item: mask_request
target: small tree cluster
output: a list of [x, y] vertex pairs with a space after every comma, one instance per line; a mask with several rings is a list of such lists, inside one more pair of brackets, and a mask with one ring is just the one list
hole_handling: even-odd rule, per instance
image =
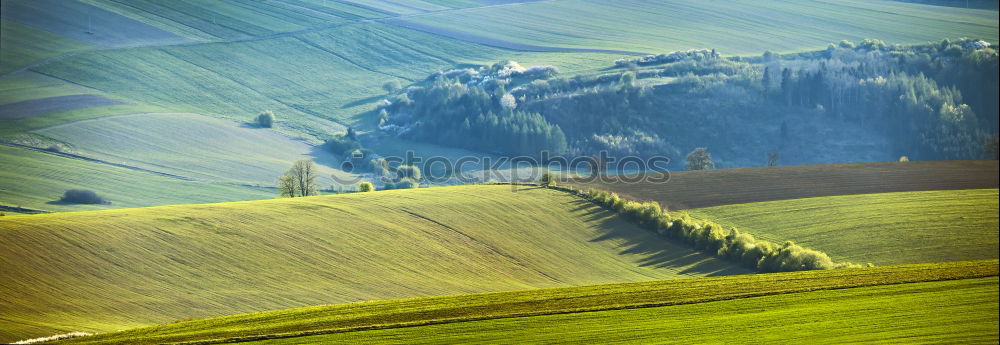
[[419, 188], [420, 182], [422, 177], [420, 168], [412, 165], [401, 165], [396, 167], [394, 176], [385, 176], [384, 189], [402, 189]]
[[282, 197], [299, 197], [319, 195], [319, 189], [317, 179], [319, 175], [317, 167], [313, 161], [308, 159], [301, 159], [294, 162], [293, 166], [283, 175], [278, 180], [279, 195]]

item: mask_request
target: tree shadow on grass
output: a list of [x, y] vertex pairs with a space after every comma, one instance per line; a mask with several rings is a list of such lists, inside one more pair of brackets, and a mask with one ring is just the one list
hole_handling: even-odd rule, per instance
[[575, 212], [581, 212], [584, 220], [597, 224], [597, 228], [600, 233], [590, 242], [614, 241], [620, 243], [621, 250], [618, 254], [639, 256], [636, 262], [637, 266], [663, 268], [675, 270], [682, 274], [689, 274], [715, 276], [755, 273], [751, 270], [741, 267], [737, 264], [694, 249], [683, 243], [662, 237], [650, 230], [644, 229], [597, 205], [585, 200], [576, 200], [571, 202]]
[[365, 98], [359, 99], [342, 105], [341, 108], [342, 109], [353, 107], [370, 103], [383, 99], [387, 98], [387, 95], [381, 95], [372, 96]]
[[[337, 155], [329, 151], [323, 146], [311, 146], [308, 156], [317, 164], [339, 170], [343, 170], [342, 159]], [[355, 166], [354, 172], [358, 170]]]

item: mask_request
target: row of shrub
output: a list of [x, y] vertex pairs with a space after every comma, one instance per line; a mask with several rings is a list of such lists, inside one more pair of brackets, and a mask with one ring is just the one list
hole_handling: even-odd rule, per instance
[[652, 230], [663, 236], [684, 242], [697, 249], [737, 263], [760, 272], [780, 272], [861, 267], [850, 262], [835, 262], [826, 254], [820, 251], [806, 248], [788, 241], [780, 245], [769, 241], [757, 239], [752, 234], [741, 232], [735, 228], [728, 229], [714, 222], [694, 219], [686, 214], [672, 215], [655, 202], [639, 202], [627, 200], [612, 192], [590, 189], [586, 192], [570, 187], [558, 187], [550, 183], [547, 187], [580, 196], [613, 211], [644, 228]]

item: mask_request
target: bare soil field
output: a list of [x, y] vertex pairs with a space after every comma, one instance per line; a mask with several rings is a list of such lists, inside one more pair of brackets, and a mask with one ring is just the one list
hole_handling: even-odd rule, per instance
[[912, 191], [998, 188], [998, 161], [925, 161], [900, 163], [894, 162], [746, 168], [672, 172], [669, 181], [664, 183], [652, 183], [592, 182], [568, 181], [564, 183], [581, 188], [596, 188], [615, 192], [633, 200], [656, 201], [671, 210], [676, 210], [765, 201], [827, 196]]

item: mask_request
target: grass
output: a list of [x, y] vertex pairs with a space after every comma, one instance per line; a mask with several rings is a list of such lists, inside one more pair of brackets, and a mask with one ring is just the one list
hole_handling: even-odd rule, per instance
[[839, 195], [916, 191], [997, 188], [999, 183], [996, 177], [1000, 166], [997, 161], [921, 161], [923, 162], [837, 164], [743, 168], [671, 172], [667, 182], [622, 183], [617, 181], [600, 182], [572, 181], [566, 182], [583, 189], [592, 187], [617, 193], [624, 197], [642, 201], [655, 201], [672, 210], [676, 210], [755, 202]]
[[747, 342], [831, 344], [879, 342], [933, 343], [954, 341], [964, 343], [992, 343], [997, 339], [997, 277], [952, 281], [871, 287], [770, 296], [721, 302], [632, 310], [532, 317], [326, 335], [256, 342], [262, 344], [337, 343], [391, 344], [495, 344], [499, 343], [596, 344], [630, 344], [743, 343]]
[[[73, 211], [188, 203], [199, 203], [270, 198], [276, 195], [275, 191], [225, 184], [186, 181], [123, 168], [6, 146], [0, 146], [0, 205], [50, 211]], [[109, 205], [86, 205], [56, 203], [66, 189], [90, 188], [113, 203]]]
[[328, 25], [342, 24], [359, 17], [356, 13], [369, 13], [363, 9], [336, 1], [330, 1], [322, 8], [300, 4], [303, 1], [285, 1], [259, 2], [242, 0], [209, 2], [190, 0], [180, 0], [167, 2], [144, 0], [83, 0], [85, 2], [194, 40], [205, 41], [243, 39], [306, 29]]
[[29, 65], [38, 61], [72, 51], [84, 50], [92, 47], [84, 43], [56, 35], [8, 20], [0, 19], [0, 43], [5, 49], [0, 50], [0, 74], [4, 74]]
[[[187, 43], [192, 42], [189, 39], [113, 12], [81, 2], [53, 0], [9, 0], [3, 2], [3, 18], [36, 28], [60, 36], [104, 48], [127, 47], [141, 45], [153, 45]], [[16, 46], [12, 49], [21, 48]]]
[[[86, 53], [35, 69], [40, 72], [128, 98], [143, 104], [166, 107], [176, 112], [191, 112], [215, 115], [238, 120], [246, 119], [267, 108], [279, 115], [279, 124], [299, 133], [312, 134], [342, 130], [342, 125], [361, 124], [370, 130], [374, 127], [372, 110], [375, 102], [385, 97], [380, 85], [389, 80], [399, 80], [405, 85], [423, 79], [432, 72], [465, 63], [491, 63], [502, 58], [520, 59], [527, 63], [552, 62], [569, 73], [606, 66], [613, 57], [596, 54], [515, 53], [377, 23], [361, 23], [287, 37], [252, 41], [163, 48], [146, 48]], [[295, 56], [295, 63], [290, 63], [286, 56]]]
[[[948, 334], [982, 336], [997, 332], [981, 319], [996, 319], [997, 260], [983, 261], [705, 278], [686, 279], [481, 294], [356, 303], [267, 312], [188, 321], [76, 339], [68, 343], [92, 344], [117, 343], [218, 342], [272, 339], [276, 343], [419, 343], [598, 343], [674, 341], [685, 342], [730, 342], [750, 332], [721, 331], [720, 327], [753, 328], [773, 341], [793, 335], [808, 336], [812, 330], [827, 330], [811, 335], [836, 334], [844, 338], [828, 338], [827, 342], [847, 339], [844, 333], [828, 331], [840, 328], [873, 338], [897, 337], [908, 331], [921, 336], [928, 330], [939, 332], [962, 322], [981, 318], [978, 323], [950, 329]], [[885, 313], [870, 313], [880, 307]]]
[[6, 330], [0, 342], [72, 331], [109, 331], [176, 320], [334, 303], [677, 278], [749, 272], [659, 238], [590, 203], [564, 193], [539, 188], [511, 191], [508, 185], [430, 188], [290, 199], [5, 217], [0, 218], [0, 260], [5, 268], [0, 274], [0, 329]]
[[322, 149], [269, 130], [195, 114], [168, 114], [158, 113], [112, 116], [54, 126], [34, 132], [46, 137], [73, 144], [74, 153], [111, 162], [119, 162], [148, 169], [207, 181], [252, 184], [273, 185], [278, 176], [288, 169], [296, 159], [307, 158], [320, 162], [319, 183], [325, 188], [331, 185], [330, 174], [337, 174], [347, 178], [347, 174], [332, 167], [340, 167], [340, 159]]
[[785, 52], [825, 48], [827, 44], [845, 39], [855, 41], [867, 38], [875, 38], [894, 43], [919, 43], [939, 40], [945, 37], [975, 37], [998, 42], [996, 11], [933, 6], [889, 1], [833, 0], [811, 1], [733, 1], [722, 2], [658, 1], [631, 1], [563, 0], [484, 8], [454, 12], [408, 17], [408, 21], [515, 43], [555, 47], [586, 49], [592, 48], [656, 53], [705, 47], [718, 49], [724, 54], [760, 54], [766, 50]]
[[758, 237], [780, 242], [791, 240], [804, 246], [826, 252], [835, 260], [885, 265], [997, 258], [1000, 247], [998, 243], [998, 189], [972, 190], [906, 192], [809, 198], [722, 206], [690, 210], [695, 217], [705, 217], [727, 225], [735, 226]]

